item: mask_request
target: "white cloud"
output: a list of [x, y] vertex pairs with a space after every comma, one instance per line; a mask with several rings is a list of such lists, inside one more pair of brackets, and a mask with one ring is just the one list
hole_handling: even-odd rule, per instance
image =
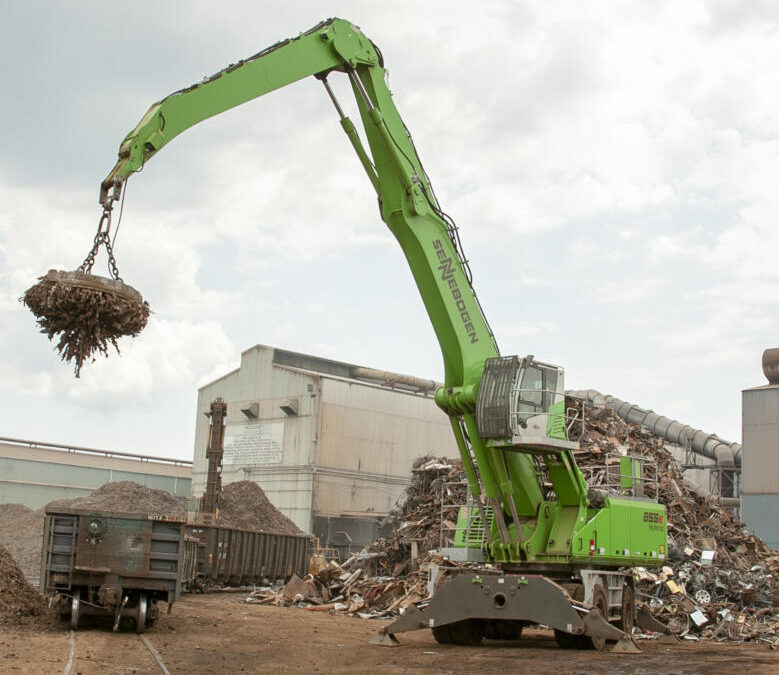
[[71, 382], [67, 393], [72, 399], [87, 400], [109, 396], [117, 399], [121, 396], [151, 401], [153, 393], [172, 388], [194, 387], [203, 372], [227, 372], [238, 360], [238, 353], [220, 325], [212, 320], [195, 323], [188, 321], [169, 321], [152, 317], [143, 334], [134, 340], [123, 339], [120, 343], [121, 355], [112, 354], [109, 358], [100, 357], [83, 368], [80, 379]]
[[0, 376], [6, 387], [17, 393], [39, 399], [50, 399], [54, 394], [54, 385], [52, 375], [44, 371], [32, 371], [28, 369], [18, 367], [10, 363], [1, 363], [0, 368]]
[[[478, 289], [501, 342], [515, 342], [531, 352], [557, 355], [572, 379], [587, 374], [586, 386], [630, 392], [637, 404], [662, 406], [663, 401], [694, 401], [722, 435], [737, 436], [739, 411], [725, 408], [716, 390], [737, 391], [777, 332], [779, 203], [774, 184], [779, 162], [779, 90], [774, 83], [779, 52], [773, 3], [551, 3], [490, 0], [479, 5], [401, 2], [381, 6], [342, 0], [328, 11], [353, 19], [381, 46], [390, 72], [390, 86], [444, 207], [459, 223]], [[149, 299], [155, 314], [142, 338], [124, 343], [122, 358], [97, 361], [74, 383], [16, 299], [48, 267], [73, 269], [88, 251], [97, 222], [96, 186], [110, 167], [120, 140], [153, 101], [322, 18], [320, 3], [279, 4], [257, 24], [255, 3], [230, 2], [231, 11], [215, 15], [206, 2], [190, 2], [184, 16], [177, 7], [140, 2], [131, 7], [17, 6], [0, 28], [0, 47], [15, 56], [0, 120], [10, 133], [0, 162], [0, 369], [24, 390], [0, 402], [23, 434], [38, 433], [26, 411], [36, 395], [53, 406], [62, 399], [110, 445], [116, 420], [128, 401], [165, 401], [154, 424], [159, 429], [192, 427], [190, 417], [176, 418], [197, 385], [236, 366], [239, 351], [260, 342], [437, 378], [442, 364], [395, 240], [379, 220], [376, 198], [319, 83], [312, 78], [196, 126], [159, 153], [130, 183], [116, 252], [121, 273]], [[356, 122], [350, 88], [334, 75], [330, 80]], [[718, 375], [692, 396], [678, 394], [679, 382], [696, 389], [706, 368]], [[142, 31], [145, 50], [124, 59]], [[47, 42], [46, 56], [31, 48], [40, 37]], [[64, 415], [54, 433], [69, 434]], [[121, 19], [125, 32], [110, 30]]]
[[542, 336], [547, 333], [552, 333], [558, 331], [559, 327], [556, 323], [549, 321], [543, 321], [531, 322], [529, 321], [521, 324], [501, 324], [496, 327], [496, 334], [500, 335], [501, 339], [508, 342], [519, 339]]

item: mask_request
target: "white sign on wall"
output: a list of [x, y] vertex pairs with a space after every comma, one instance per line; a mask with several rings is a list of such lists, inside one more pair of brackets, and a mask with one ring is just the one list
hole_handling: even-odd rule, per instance
[[282, 463], [282, 456], [284, 429], [284, 421], [264, 422], [242, 425], [228, 425], [225, 431], [223, 465], [242, 465], [273, 464]]

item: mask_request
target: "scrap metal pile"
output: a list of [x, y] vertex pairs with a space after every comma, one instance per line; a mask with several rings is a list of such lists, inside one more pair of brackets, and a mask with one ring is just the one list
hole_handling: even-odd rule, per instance
[[310, 611], [326, 611], [341, 612], [365, 618], [385, 618], [398, 615], [412, 605], [422, 602], [430, 595], [427, 588], [429, 566], [442, 561], [435, 551], [431, 551], [415, 571], [394, 576], [377, 575], [376, 571], [386, 563], [386, 555], [373, 552], [362, 552], [352, 556], [342, 564], [332, 560], [314, 574], [309, 574], [305, 580], [295, 576], [282, 587], [265, 587], [254, 590], [245, 602], [252, 604], [270, 604], [280, 606], [298, 606]]
[[383, 525], [390, 525], [394, 531], [391, 536], [377, 540], [370, 549], [385, 554], [382, 567], [384, 573], [396, 576], [406, 570], [411, 560], [412, 543], [422, 553], [440, 548], [442, 540], [446, 546], [452, 543], [446, 540], [446, 535], [452, 535], [456, 524], [459, 506], [466, 503], [467, 484], [461, 462], [439, 458], [423, 457], [415, 461], [412, 470], [412, 481], [401, 504], [390, 513]]
[[132, 513], [138, 513], [155, 517], [174, 520], [186, 520], [186, 508], [175, 496], [161, 489], [151, 488], [132, 481], [118, 481], [107, 483], [93, 491], [90, 495], [73, 499], [63, 499], [50, 502], [50, 506], [63, 506], [76, 509], [92, 509], [96, 511], [104, 511]]
[[53, 615], [42, 595], [28, 583], [19, 567], [4, 547], [0, 545], [0, 627], [7, 626], [16, 629], [44, 629], [53, 627], [55, 623]]
[[64, 361], [74, 363], [76, 378], [86, 360], [101, 354], [108, 356], [109, 347], [113, 346], [119, 354], [118, 338], [124, 336], [137, 336], [146, 325], [150, 312], [149, 305], [136, 290], [117, 279], [110, 279], [79, 271], [68, 272], [51, 269], [45, 276], [39, 278], [38, 283], [29, 288], [21, 299], [36, 317], [39, 328], [51, 340], [58, 338], [56, 349]]
[[607, 479], [602, 469], [588, 471], [588, 467], [605, 464], [610, 453], [625, 451], [648, 458], [657, 463], [659, 495], [647, 484], [647, 496], [657, 497], [667, 508], [669, 547], [667, 565], [659, 571], [639, 568], [635, 571], [639, 602], [647, 603], [655, 616], [668, 626], [672, 632], [687, 639], [760, 640], [779, 646], [779, 553], [772, 551], [762, 540], [746, 531], [738, 518], [729, 510], [718, 505], [715, 499], [701, 496], [695, 486], [685, 478], [678, 462], [664, 447], [664, 442], [646, 429], [628, 424], [609, 409], [595, 409], [587, 414], [587, 430], [580, 440], [582, 448], [577, 453], [577, 460], [592, 486]]
[[44, 517], [44, 509], [33, 510], [21, 504], [0, 504], [0, 543], [12, 557], [28, 581], [33, 585], [37, 585], [39, 581], [41, 562], [41, 544], [43, 535]]
[[[657, 488], [646, 485], [647, 496], [654, 497], [653, 490], [659, 490], [659, 500], [667, 507], [669, 540], [667, 566], [659, 570], [636, 569], [637, 601], [646, 605], [673, 632], [687, 639], [760, 640], [779, 646], [779, 555], [771, 551], [760, 539], [746, 532], [737, 518], [710, 498], [701, 497], [684, 477], [678, 462], [664, 447], [664, 442], [647, 430], [624, 422], [610, 409], [598, 409], [589, 414], [576, 459], [593, 487], [608, 481], [610, 457], [625, 453], [643, 456], [656, 462], [658, 475]], [[298, 605], [310, 610], [344, 612], [366, 618], [395, 616], [412, 604], [423, 602], [429, 597], [428, 573], [432, 565], [439, 565], [438, 585], [447, 575], [479, 564], [447, 562], [437, 552], [442, 541], [446, 546], [456, 524], [458, 504], [465, 504], [467, 487], [460, 462], [427, 457], [415, 462], [412, 481], [400, 506], [387, 517], [395, 532], [339, 565], [335, 560], [305, 580], [293, 579], [286, 587], [257, 589], [247, 601], [267, 604]], [[418, 550], [418, 559], [412, 559], [412, 550]]]
[[228, 484], [218, 496], [218, 510], [216, 522], [221, 527], [244, 529], [253, 531], [292, 534], [302, 534], [301, 530], [272, 504], [260, 486], [253, 481], [244, 480]]

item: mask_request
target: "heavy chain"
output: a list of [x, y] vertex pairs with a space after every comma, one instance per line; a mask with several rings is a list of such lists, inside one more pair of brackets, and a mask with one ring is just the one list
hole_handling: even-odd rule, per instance
[[105, 209], [100, 219], [97, 232], [94, 238], [93, 246], [78, 270], [90, 275], [95, 261], [95, 257], [99, 251], [101, 245], [105, 246], [108, 256], [109, 267], [112, 278], [122, 282], [116, 262], [110, 240], [111, 214], [110, 210]]

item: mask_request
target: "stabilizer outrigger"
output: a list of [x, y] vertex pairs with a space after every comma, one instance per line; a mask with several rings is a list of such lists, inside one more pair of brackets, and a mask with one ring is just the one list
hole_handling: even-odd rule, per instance
[[492, 574], [460, 574], [439, 588], [427, 606], [421, 609], [413, 606], [391, 624], [378, 631], [370, 642], [388, 646], [399, 644], [395, 634], [427, 628], [431, 628], [434, 636], [439, 643], [478, 645], [484, 636], [506, 639], [517, 639], [526, 625], [543, 625], [554, 629], [559, 644], [572, 647], [589, 647], [623, 653], [640, 653], [639, 649], [632, 637], [607, 621], [599, 607], [586, 605], [573, 599], [563, 587], [545, 576], [537, 575], [508, 575], [496, 573]]

